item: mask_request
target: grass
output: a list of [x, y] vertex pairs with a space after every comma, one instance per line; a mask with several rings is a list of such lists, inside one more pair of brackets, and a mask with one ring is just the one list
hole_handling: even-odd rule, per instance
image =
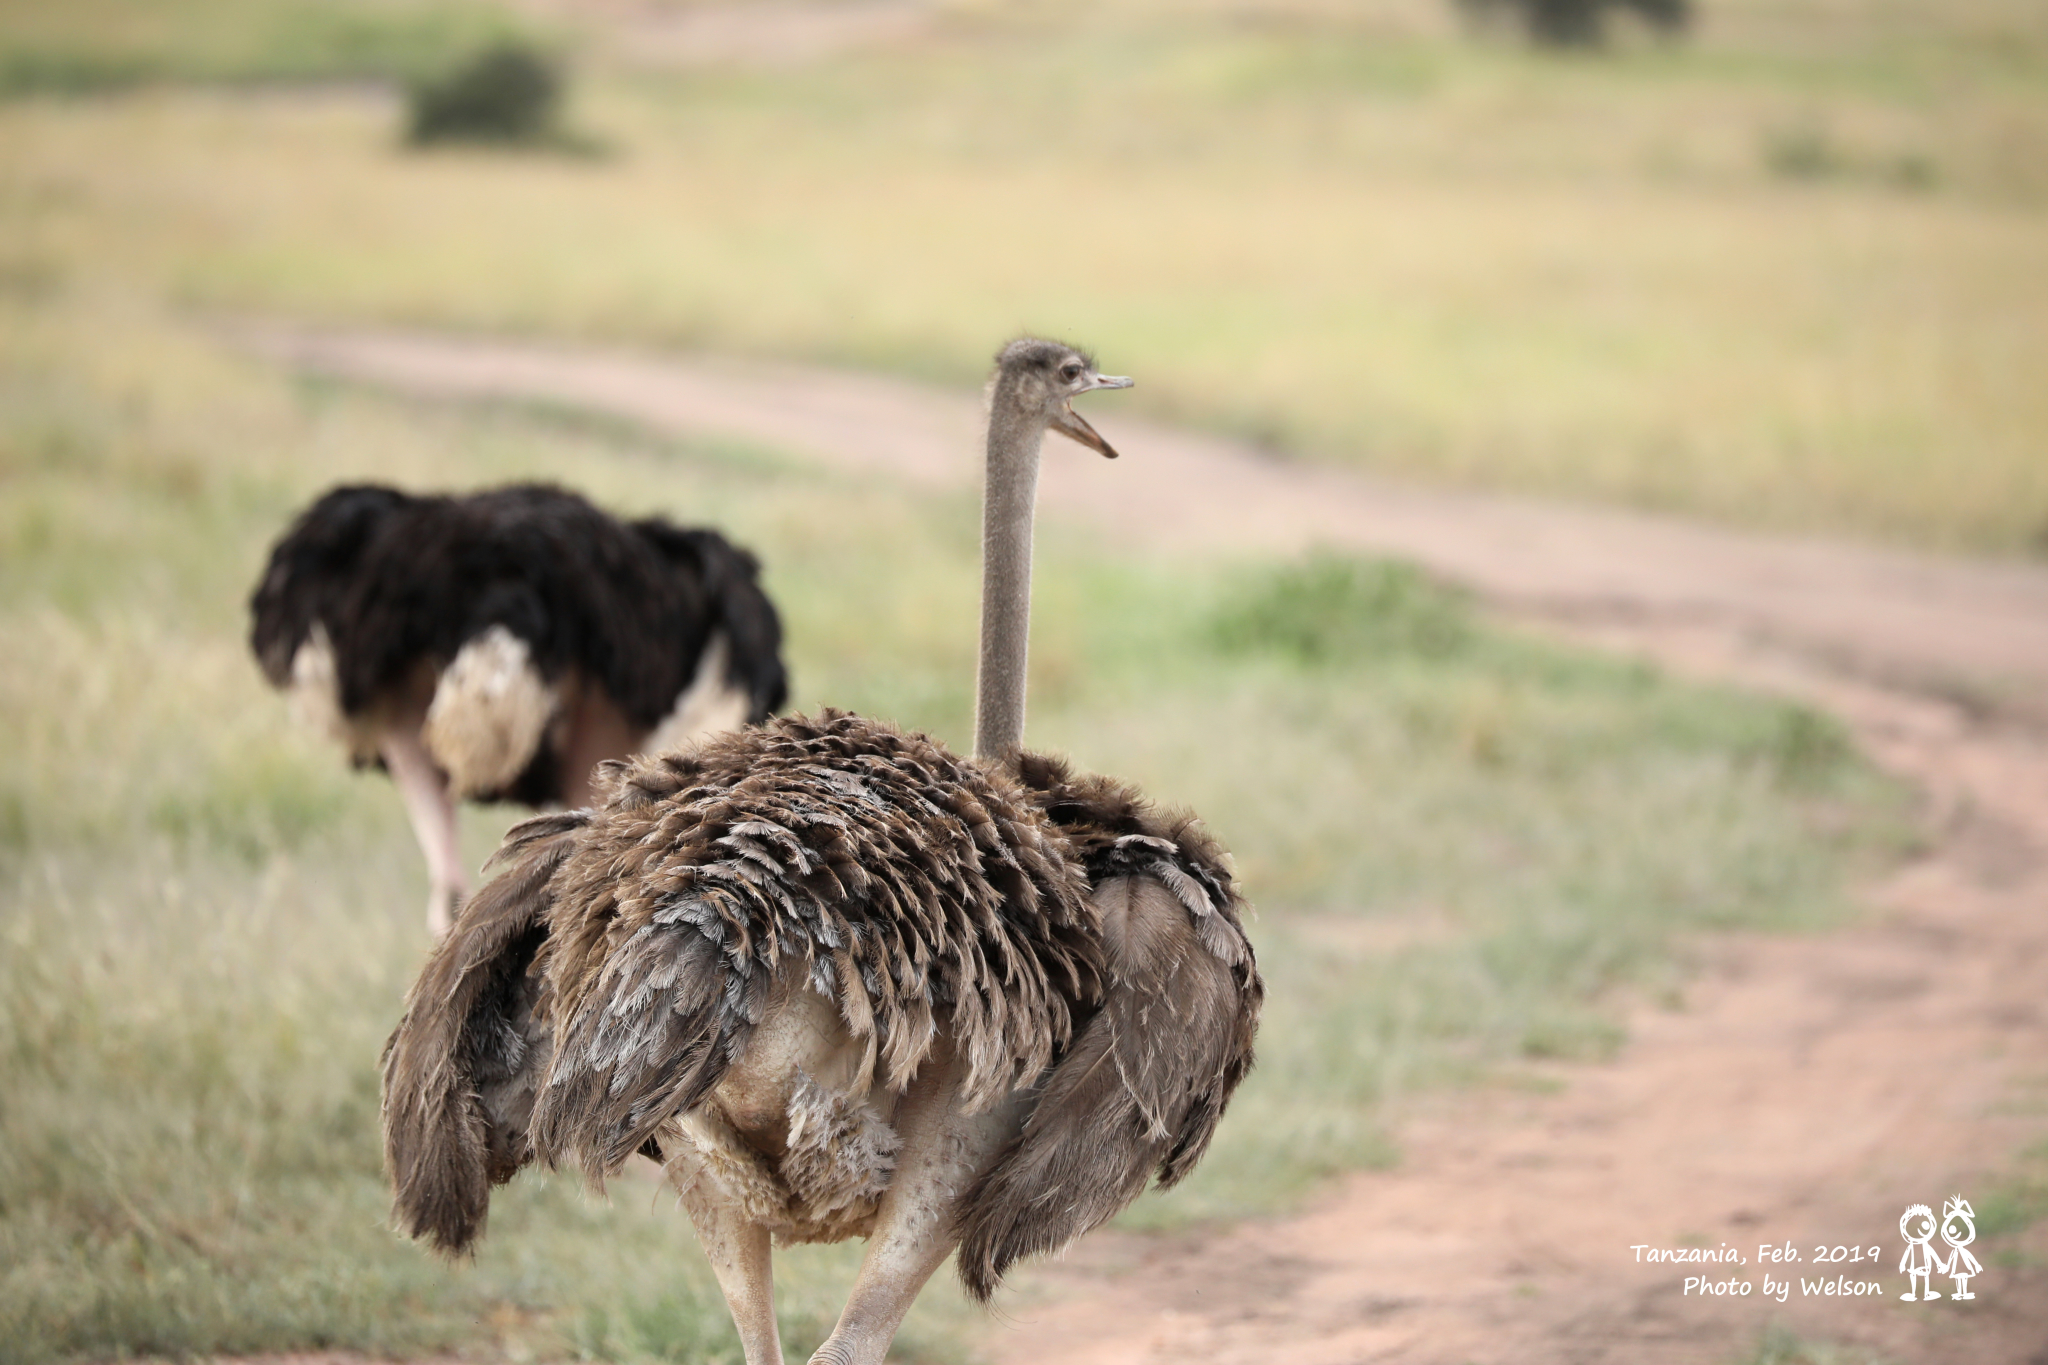
[[0, 0], [0, 99], [51, 96], [74, 98], [174, 83], [269, 84], [310, 81], [407, 81], [429, 76], [483, 45], [515, 35], [526, 27], [509, 10], [488, 0], [432, 0], [357, 0], [340, 6], [313, 0], [220, 0], [167, 4], [149, 0], [82, 0], [76, 4], [49, 5], [30, 0]]
[[[375, 1120], [375, 1057], [421, 949], [419, 860], [386, 782], [346, 772], [322, 743], [295, 730], [244, 654], [242, 600], [268, 540], [307, 496], [343, 477], [447, 487], [561, 474], [613, 506], [712, 519], [761, 552], [788, 623], [799, 705], [849, 704], [962, 739], [968, 731], [976, 514], [967, 498], [920, 499], [736, 449], [674, 445], [532, 409], [434, 408], [282, 377], [230, 358], [173, 312], [88, 308], [75, 298], [19, 310], [0, 351], [0, 745], [0, 1168], [0, 1359], [338, 1347], [399, 1354], [450, 1348], [526, 1358], [738, 1359], [710, 1278], [677, 1211], [629, 1181], [601, 1208], [563, 1180], [523, 1179], [505, 1192], [477, 1262], [445, 1267], [386, 1232]], [[1846, 880], [1888, 846], [1900, 807], [1828, 725], [1810, 714], [1499, 634], [1410, 570], [1322, 558], [1291, 564], [1132, 561], [1053, 521], [1044, 531], [1034, 666], [1034, 740], [1201, 809], [1237, 851], [1273, 996], [1258, 1069], [1194, 1181], [1133, 1211], [1131, 1227], [1160, 1227], [1287, 1207], [1333, 1172], [1396, 1159], [1385, 1116], [1404, 1095], [1504, 1074], [1525, 1058], [1599, 1057], [1619, 1040], [1618, 1005], [1681, 979], [1688, 936], [1724, 926], [1809, 927], [1841, 913]], [[852, 1273], [854, 1247], [799, 1252], [780, 1272], [793, 1352], [820, 1338]], [[923, 1297], [898, 1354], [952, 1360], [971, 1350], [977, 1318], [944, 1286]], [[480, 861], [511, 812], [469, 812], [468, 855]]]
[[2048, 1143], [2037, 1143], [2021, 1151], [1977, 1203], [1976, 1223], [1979, 1234], [1993, 1250], [1990, 1259], [2010, 1270], [2032, 1262], [2030, 1250], [2011, 1244], [2035, 1227], [2048, 1213]]
[[[1104, 6], [947, 6], [925, 36], [810, 63], [716, 70], [660, 66], [653, 39], [584, 34], [574, 123], [612, 153], [579, 159], [402, 150], [396, 95], [373, 90], [259, 98], [178, 84], [92, 101], [40, 98], [0, 105], [0, 275], [31, 291], [124, 286], [187, 306], [711, 347], [846, 361], [972, 384], [994, 340], [1023, 326], [1084, 338], [1141, 379], [1133, 405], [1242, 434], [1300, 456], [1430, 479], [1608, 498], [1753, 523], [2023, 555], [2048, 546], [2048, 397], [2035, 379], [2048, 359], [2048, 20], [2027, 0], [1869, 5], [1729, 0], [1704, 5], [1692, 40], [1568, 58], [1459, 38], [1437, 0], [1360, 7], [1295, 0], [1169, 7], [1124, 0]], [[0, 50], [106, 55], [192, 46], [183, 68], [234, 65], [236, 0], [142, 7], [95, 0], [73, 21], [67, 7], [9, 7]], [[460, 11], [359, 0], [318, 12], [420, 26]], [[173, 42], [170, 22], [132, 16], [188, 11], [204, 20]]]
[[1888, 1365], [1888, 1359], [1864, 1348], [1806, 1339], [1780, 1324], [1773, 1324], [1760, 1334], [1752, 1350], [1732, 1361], [1730, 1365]]
[[[1442, 479], [1625, 498], [1751, 521], [2024, 553], [2048, 522], [2043, 388], [2048, 36], [2019, 0], [1887, 4], [1854, 22], [1817, 1], [1707, 5], [1696, 43], [1561, 61], [1453, 38], [1434, 5], [950, 6], [926, 37], [790, 69], [677, 70], [585, 34], [574, 121], [614, 151], [602, 158], [404, 150], [399, 87], [422, 54], [451, 55], [514, 22], [498, 10], [415, 3], [0, 3], [0, 593], [0, 1333], [0, 1361], [330, 1347], [632, 1361], [738, 1357], [707, 1271], [676, 1211], [623, 1183], [606, 1209], [559, 1180], [516, 1183], [474, 1265], [443, 1267], [385, 1231], [374, 1112], [375, 1055], [422, 948], [419, 860], [390, 789], [293, 729], [245, 655], [243, 602], [268, 542], [303, 501], [341, 478], [444, 487], [556, 477], [619, 509], [714, 521], [760, 552], [787, 623], [799, 705], [846, 704], [962, 739], [969, 725], [976, 512], [965, 497], [926, 499], [806, 469], [775, 452], [667, 442], [536, 408], [435, 408], [281, 376], [224, 352], [206, 326], [223, 309], [703, 346], [850, 361], [969, 383], [996, 339], [1022, 325], [1084, 337], [1143, 380], [1132, 400], [1311, 457]], [[1256, 1072], [1194, 1181], [1128, 1216], [1150, 1228], [1288, 1207], [1333, 1172], [1396, 1160], [1387, 1117], [1405, 1096], [1613, 1050], [1623, 1003], [1669, 992], [1696, 933], [1832, 923], [1856, 875], [1897, 847], [1902, 803], [1815, 714], [1506, 636], [1408, 568], [1350, 561], [1137, 560], [1055, 521], [1042, 528], [1032, 738], [1202, 810], [1238, 854], [1273, 995]], [[792, 1350], [818, 1339], [854, 1264], [846, 1248], [801, 1252], [779, 1270]], [[898, 1354], [933, 1361], [971, 1353], [976, 1318], [945, 1289], [922, 1298]], [[469, 812], [466, 852], [480, 862], [511, 813]], [[354, 74], [378, 84], [303, 90], [277, 80]]]

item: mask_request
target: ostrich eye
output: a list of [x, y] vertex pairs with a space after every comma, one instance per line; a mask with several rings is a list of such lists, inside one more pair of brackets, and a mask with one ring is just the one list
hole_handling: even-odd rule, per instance
[[1062, 367], [1061, 372], [1062, 377], [1070, 382], [1079, 378], [1082, 372], [1082, 367], [1076, 363], [1070, 362]]

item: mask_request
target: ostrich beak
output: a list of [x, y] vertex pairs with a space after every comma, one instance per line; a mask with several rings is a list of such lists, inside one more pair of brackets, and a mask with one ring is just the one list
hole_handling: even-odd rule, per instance
[[[1096, 430], [1071, 408], [1071, 397], [1055, 414], [1052, 425], [1054, 429], [1083, 445], [1095, 450], [1107, 458], [1117, 458], [1117, 453]], [[1132, 387], [1134, 382], [1130, 377], [1089, 374], [1076, 393], [1100, 389], [1120, 389]]]

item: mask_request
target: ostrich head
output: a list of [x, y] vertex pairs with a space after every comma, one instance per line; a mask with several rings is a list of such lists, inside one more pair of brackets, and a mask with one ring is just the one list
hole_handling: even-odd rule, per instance
[[1046, 430], [1055, 430], [1109, 458], [1116, 451], [1070, 405], [1075, 396], [1095, 389], [1131, 387], [1130, 378], [1100, 375], [1086, 354], [1060, 343], [1025, 336], [1003, 347], [990, 386], [983, 529], [984, 577], [977, 692], [976, 753], [993, 759], [1017, 748], [1022, 739], [1028, 645], [1032, 529], [1040, 449]]
[[1099, 374], [1091, 356], [1062, 343], [1024, 336], [1007, 344], [999, 354], [990, 393], [991, 423], [1013, 431], [1018, 427], [1055, 430], [1111, 459], [1118, 454], [1070, 405], [1074, 396], [1097, 389], [1131, 388], [1132, 378]]

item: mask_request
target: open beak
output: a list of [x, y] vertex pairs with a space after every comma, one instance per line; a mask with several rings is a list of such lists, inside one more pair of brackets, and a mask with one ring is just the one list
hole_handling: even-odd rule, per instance
[[[1079, 443], [1095, 450], [1107, 458], [1117, 458], [1117, 453], [1096, 430], [1071, 408], [1071, 397], [1055, 414], [1053, 428]], [[1099, 389], [1120, 389], [1132, 387], [1134, 382], [1130, 377], [1096, 375], [1090, 374], [1077, 393]]]

